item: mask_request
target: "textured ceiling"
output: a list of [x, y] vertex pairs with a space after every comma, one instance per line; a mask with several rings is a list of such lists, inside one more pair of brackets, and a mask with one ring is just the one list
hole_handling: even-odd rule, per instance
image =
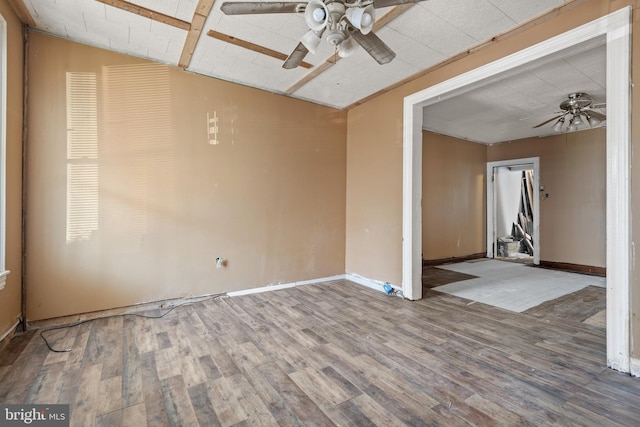
[[[554, 120], [537, 128], [533, 128], [541, 123], [558, 116], [562, 111], [558, 106], [572, 93], [581, 92], [589, 94], [594, 100], [593, 105], [604, 103], [606, 99], [606, 46], [604, 38], [597, 38], [582, 46], [575, 46], [551, 60], [545, 60], [530, 64], [515, 75], [475, 89], [456, 97], [439, 102], [423, 109], [423, 128], [438, 133], [487, 144], [514, 140], [530, 137], [540, 137], [558, 134], [553, 130]], [[594, 111], [606, 114], [606, 108], [599, 108]], [[581, 130], [587, 129], [586, 124]]]
[[[193, 72], [337, 108], [346, 108], [420, 72], [536, 18], [571, 1], [564, 0], [427, 0], [411, 5], [375, 9], [378, 21], [374, 31], [397, 55], [389, 64], [379, 65], [360, 47], [354, 55], [336, 61], [333, 49], [323, 41], [315, 54], [308, 54], [304, 59], [311, 68], [282, 69], [283, 60], [264, 54], [268, 49], [288, 56], [308, 29], [300, 14], [226, 15], [220, 11], [222, 0], [10, 0], [18, 10], [23, 9], [22, 19], [39, 31], [78, 42], [181, 67]], [[524, 122], [529, 129], [536, 120], [542, 121], [557, 109], [558, 104], [572, 91], [586, 91], [604, 101], [604, 61], [602, 48], [591, 53], [557, 61], [553, 68], [547, 65], [498, 84], [475, 90], [455, 99], [432, 106], [425, 116], [425, 127], [438, 132], [486, 143], [517, 138], [532, 135], [512, 130], [516, 122]], [[260, 52], [246, 48], [247, 43], [258, 45]], [[234, 44], [233, 40], [245, 42], [245, 47]], [[211, 37], [211, 30], [223, 38]]]

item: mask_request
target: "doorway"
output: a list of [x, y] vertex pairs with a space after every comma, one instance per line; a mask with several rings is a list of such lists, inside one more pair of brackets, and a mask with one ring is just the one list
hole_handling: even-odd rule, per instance
[[630, 326], [631, 212], [630, 194], [631, 136], [630, 72], [631, 68], [631, 7], [627, 6], [614, 12], [533, 46], [405, 97], [403, 120], [403, 208], [402, 271], [404, 296], [409, 299], [420, 299], [422, 295], [421, 266], [422, 162], [422, 111], [425, 106], [470, 90], [475, 86], [502, 78], [507, 75], [517, 73], [521, 67], [559, 55], [584, 43], [588, 43], [602, 37], [606, 37], [607, 87], [606, 102], [608, 111], [607, 136], [607, 293], [606, 298], [607, 366], [623, 372], [632, 371], [630, 350], [631, 334]]
[[540, 262], [539, 219], [539, 157], [487, 162], [486, 182], [487, 194], [487, 258], [525, 259], [525, 253], [529, 261], [537, 266]]

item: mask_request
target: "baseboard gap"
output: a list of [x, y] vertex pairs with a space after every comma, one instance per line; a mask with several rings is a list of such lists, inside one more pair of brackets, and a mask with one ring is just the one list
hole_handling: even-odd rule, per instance
[[477, 253], [464, 256], [452, 257], [447, 258], [433, 259], [429, 260], [425, 259], [422, 260], [422, 267], [429, 267], [447, 264], [463, 262], [477, 259], [486, 258], [486, 253], [482, 253]]

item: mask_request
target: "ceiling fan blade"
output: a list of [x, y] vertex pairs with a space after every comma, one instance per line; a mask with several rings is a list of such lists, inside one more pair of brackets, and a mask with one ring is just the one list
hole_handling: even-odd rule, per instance
[[282, 67], [286, 69], [291, 69], [295, 68], [300, 65], [305, 56], [309, 53], [308, 49], [300, 42], [292, 52], [287, 58], [283, 64]]
[[282, 13], [294, 13], [299, 11], [305, 7], [307, 3], [293, 2], [226, 2], [221, 5], [221, 11], [227, 15], [259, 14]]
[[537, 128], [542, 126], [553, 121], [565, 116], [565, 115], [569, 113], [564, 113], [557, 116], [555, 116], [535, 126], [533, 126], [533, 128]]
[[380, 64], [384, 64], [388, 63], [394, 59], [396, 55], [394, 51], [389, 48], [381, 39], [372, 32], [364, 35], [358, 29], [350, 34], [355, 40], [359, 44]]
[[601, 121], [605, 121], [606, 119], [606, 115], [592, 110], [590, 109], [586, 110], [585, 110], [589, 115]]
[[374, 0], [373, 4], [374, 8], [379, 8], [392, 6], [404, 4], [415, 3], [420, 2], [425, 0]]

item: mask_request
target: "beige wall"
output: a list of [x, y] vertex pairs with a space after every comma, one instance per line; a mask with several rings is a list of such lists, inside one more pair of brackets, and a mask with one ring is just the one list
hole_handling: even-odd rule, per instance
[[486, 252], [486, 227], [485, 182], [487, 149], [485, 145], [424, 131], [423, 136], [423, 160], [422, 237], [423, 259], [430, 260], [459, 257]]
[[[346, 249], [346, 272], [395, 284], [401, 283], [398, 267], [401, 262], [401, 243], [402, 223], [401, 216], [402, 194], [402, 109], [392, 109], [385, 106], [376, 109], [375, 104], [372, 108], [359, 108], [349, 112], [347, 132], [348, 136], [347, 149], [347, 199], [346, 220], [347, 224]], [[401, 99], [395, 99], [395, 103], [402, 103]]]
[[[28, 251], [27, 314], [33, 320], [178, 297], [202, 295], [333, 276], [344, 273], [346, 141], [346, 112], [316, 105], [188, 73], [174, 68], [38, 34], [32, 32], [30, 55], [28, 186]], [[217, 144], [210, 144], [207, 132], [207, 115], [218, 118]], [[83, 126], [93, 122], [95, 129], [67, 123], [77, 114]], [[227, 267], [216, 269], [215, 257], [227, 259]], [[84, 197], [85, 205], [75, 204]]]
[[23, 47], [22, 26], [7, 2], [0, 2], [0, 13], [7, 22], [7, 118], [6, 141], [7, 190], [6, 203], [6, 268], [10, 271], [5, 288], [0, 291], [0, 337], [9, 332], [16, 323], [21, 313], [21, 269], [22, 235], [21, 231], [22, 211], [22, 164], [23, 92]]
[[496, 161], [530, 157], [540, 157], [540, 184], [546, 188], [542, 194], [549, 194], [548, 198], [540, 201], [540, 256], [543, 261], [563, 262], [601, 267], [606, 267], [606, 132], [604, 128], [570, 133], [544, 138], [534, 138], [492, 145], [487, 150], [488, 161]]
[[540, 181], [549, 197], [540, 202], [540, 238], [541, 260], [606, 267], [606, 133], [604, 128], [572, 133], [543, 138], [531, 138], [489, 146], [423, 131], [423, 258], [429, 260], [468, 256], [486, 251], [486, 162], [533, 157], [540, 157]]
[[[640, 19], [637, 9], [639, 1], [591, 0], [503, 40], [499, 41], [384, 94], [350, 110], [348, 114], [347, 171], [347, 243], [346, 268], [348, 272], [377, 280], [385, 280], [401, 285], [402, 250], [402, 134], [401, 127], [403, 98], [411, 94], [543, 41], [628, 5], [634, 5], [633, 21], [636, 27]], [[640, 341], [640, 292], [636, 292], [640, 279], [635, 269], [632, 273], [632, 336]], [[640, 160], [634, 156], [632, 172], [632, 204], [634, 212], [640, 212]], [[640, 31], [633, 31], [633, 50], [632, 64], [634, 81], [640, 80]], [[640, 88], [636, 85], [633, 89], [632, 135], [638, 134], [637, 125], [640, 121], [640, 97], [635, 95]], [[634, 227], [632, 239], [637, 242], [640, 237], [640, 227]], [[639, 139], [634, 138], [632, 142], [634, 151], [638, 150]], [[640, 356], [640, 350], [632, 343], [634, 356]], [[633, 258], [631, 265], [637, 265], [639, 260]]]

